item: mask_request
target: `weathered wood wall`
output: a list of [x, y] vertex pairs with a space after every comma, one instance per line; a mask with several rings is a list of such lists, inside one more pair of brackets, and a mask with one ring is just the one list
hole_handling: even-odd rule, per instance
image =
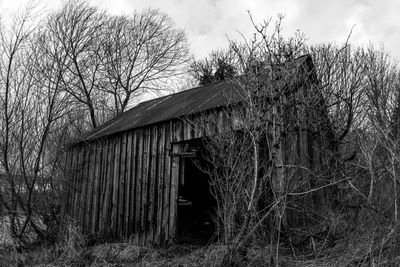
[[76, 221], [86, 233], [91, 233], [105, 238], [131, 240], [139, 245], [150, 244], [164, 244], [173, 241], [175, 237], [177, 210], [177, 191], [180, 172], [180, 158], [171, 155], [181, 151], [181, 146], [178, 142], [203, 136], [204, 132], [201, 128], [192, 126], [179, 119], [169, 121], [121, 133], [96, 141], [79, 143], [69, 148], [67, 155], [66, 170], [66, 184], [65, 199], [63, 209], [63, 218], [68, 217]]

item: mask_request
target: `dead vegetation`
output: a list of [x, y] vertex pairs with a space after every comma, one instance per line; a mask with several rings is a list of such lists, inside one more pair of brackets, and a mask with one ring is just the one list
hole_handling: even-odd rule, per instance
[[[221, 266], [227, 247], [215, 244], [206, 246], [173, 245], [167, 248], [161, 248], [139, 247], [128, 242], [112, 243], [106, 243], [90, 246], [84, 246], [83, 238], [74, 227], [70, 227], [66, 238], [57, 245], [38, 247], [27, 249], [23, 256], [25, 266]], [[278, 266], [391, 266], [395, 266], [400, 263], [400, 255], [398, 245], [398, 237], [394, 237], [389, 240], [384, 239], [387, 233], [379, 232], [376, 228], [357, 232], [353, 232], [345, 238], [336, 241], [328, 246], [324, 238], [315, 238], [301, 245], [282, 242]], [[268, 246], [251, 245], [236, 261], [236, 266], [270, 266], [271, 251], [275, 249]], [[13, 266], [16, 262], [16, 252], [9, 248], [0, 249], [0, 260], [1, 266]]]

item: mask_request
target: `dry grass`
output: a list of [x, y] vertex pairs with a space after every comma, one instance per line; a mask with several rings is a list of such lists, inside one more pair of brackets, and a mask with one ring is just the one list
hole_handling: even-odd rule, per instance
[[[212, 266], [221, 266], [222, 260], [226, 250], [224, 246], [213, 245], [203, 246], [174, 245], [167, 248], [156, 248], [140, 247], [128, 242], [122, 243], [106, 243], [87, 247], [85, 237], [80, 234], [80, 230], [73, 224], [69, 224], [65, 232], [64, 238], [54, 245], [45, 247], [37, 247], [27, 250], [23, 256], [26, 266]], [[387, 231], [378, 232], [374, 229], [350, 232], [346, 237], [336, 241], [333, 245], [327, 246], [325, 240], [315, 240], [312, 248], [306, 245], [302, 248], [295, 248], [287, 243], [282, 243], [280, 250], [279, 266], [305, 266], [309, 267], [324, 266], [400, 266], [400, 236], [393, 236], [383, 244], [384, 237], [388, 235]], [[269, 266], [271, 249], [267, 246], [254, 246], [248, 247], [239, 260], [238, 266]], [[0, 249], [0, 266], [14, 266], [16, 257], [15, 252], [11, 247]]]
[[[91, 247], [84, 249], [80, 255], [74, 259], [65, 257], [60, 257], [55, 248], [39, 248], [31, 252], [27, 253], [25, 263], [29, 266], [221, 266], [222, 258], [224, 254], [225, 248], [221, 246], [193, 247], [172, 246], [166, 249], [153, 249], [135, 246], [129, 243], [111, 243]], [[392, 251], [381, 251], [371, 248], [370, 243], [371, 240], [365, 240], [359, 239], [356, 244], [351, 243], [347, 244], [339, 244], [333, 248], [325, 250], [319, 257], [311, 257], [308, 255], [295, 256], [283, 248], [279, 260], [279, 266], [305, 266], [309, 267], [326, 266], [400, 266], [400, 259], [399, 255], [391, 255]], [[249, 248], [247, 253], [238, 266], [266, 266], [270, 263], [268, 255], [270, 249], [258, 247], [259, 248]], [[4, 254], [12, 255], [12, 251], [2, 251], [5, 253], [0, 253], [1, 266], [12, 266], [13, 262], [13, 257], [4, 257]]]

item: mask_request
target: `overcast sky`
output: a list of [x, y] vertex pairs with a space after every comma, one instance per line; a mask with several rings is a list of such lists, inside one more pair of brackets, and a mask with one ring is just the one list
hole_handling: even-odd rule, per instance
[[[400, 58], [400, 51], [398, 47], [400, 40], [400, 0], [394, 0], [290, 0], [92, 0], [91, 2], [105, 9], [114, 14], [128, 14], [136, 9], [143, 9], [149, 7], [156, 8], [168, 14], [175, 22], [178, 27], [186, 30], [191, 44], [191, 48], [196, 57], [204, 57], [213, 49], [227, 47], [227, 36], [232, 39], [239, 39], [238, 31], [249, 37], [253, 29], [246, 11], [249, 10], [257, 21], [267, 18], [274, 17], [279, 13], [285, 14], [284, 27], [285, 34], [291, 36], [298, 28], [305, 34], [309, 44], [321, 42], [335, 42], [340, 43], [344, 42], [351, 29], [355, 25], [350, 41], [359, 44], [367, 44], [371, 42], [376, 46], [384, 46], [395, 58]], [[30, 0], [0, 0], [0, 11], [9, 13]], [[62, 0], [43, 0], [40, 2], [50, 9], [55, 8], [61, 4]]]

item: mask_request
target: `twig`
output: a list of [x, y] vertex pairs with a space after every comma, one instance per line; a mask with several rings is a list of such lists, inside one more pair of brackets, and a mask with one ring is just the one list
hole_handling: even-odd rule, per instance
[[292, 196], [296, 196], [308, 194], [322, 189], [333, 185], [339, 183], [343, 181], [348, 180], [348, 177], [345, 178], [332, 183], [316, 188], [306, 191], [303, 192], [289, 193], [286, 195]]

